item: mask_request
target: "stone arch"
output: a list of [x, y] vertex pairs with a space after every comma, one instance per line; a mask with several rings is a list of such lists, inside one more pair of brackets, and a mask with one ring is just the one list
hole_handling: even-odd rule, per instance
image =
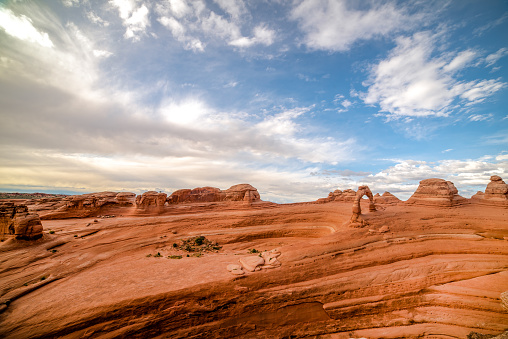
[[369, 211], [374, 212], [376, 211], [373, 195], [369, 187], [365, 185], [366, 186], [359, 186], [353, 203], [352, 212], [353, 214], [350, 220], [349, 224], [353, 227], [362, 227], [366, 225], [366, 221], [361, 218], [361, 207], [360, 203], [363, 196], [367, 196], [369, 200]]

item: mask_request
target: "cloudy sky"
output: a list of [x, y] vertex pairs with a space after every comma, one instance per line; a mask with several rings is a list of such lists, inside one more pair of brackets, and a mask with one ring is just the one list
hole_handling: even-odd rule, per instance
[[0, 191], [84, 193], [108, 190], [140, 192], [156, 189], [169, 193], [177, 189], [210, 186], [226, 189], [237, 183], [250, 183], [258, 189], [263, 199], [278, 202], [310, 201], [326, 196], [329, 191], [368, 184], [374, 193], [388, 191], [406, 200], [415, 190], [420, 180], [434, 177], [452, 180], [465, 198], [484, 188], [494, 173], [508, 180], [508, 3], [504, 0], [369, 1], [339, 0], [61, 0], [44, 1], [0, 0]]

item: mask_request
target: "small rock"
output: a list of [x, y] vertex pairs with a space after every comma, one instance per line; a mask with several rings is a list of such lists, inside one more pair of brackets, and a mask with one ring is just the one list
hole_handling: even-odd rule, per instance
[[235, 275], [243, 275], [244, 273], [244, 272], [241, 265], [235, 264], [230, 264], [227, 266], [227, 270], [231, 273]]
[[258, 256], [249, 256], [251, 257], [246, 257], [239, 260], [244, 269], [248, 271], [253, 272], [255, 271], [257, 267], [262, 265], [266, 262], [265, 261], [262, 257]]
[[385, 225], [386, 226], [382, 226], [378, 231], [380, 233], [385, 233], [390, 231], [389, 227]]

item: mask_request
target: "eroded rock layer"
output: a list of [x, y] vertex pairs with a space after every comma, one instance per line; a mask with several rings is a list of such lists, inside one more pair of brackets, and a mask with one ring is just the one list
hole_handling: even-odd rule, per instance
[[427, 205], [450, 207], [466, 203], [468, 200], [460, 196], [457, 189], [451, 181], [447, 181], [443, 179], [433, 178], [420, 181], [419, 186], [415, 192], [406, 202], [406, 204]]
[[490, 177], [490, 181], [485, 189], [485, 193], [478, 191], [475, 195], [471, 197], [471, 200], [476, 203], [491, 205], [503, 206], [508, 207], [508, 185], [503, 181], [501, 177], [495, 175]]
[[243, 201], [247, 203], [261, 201], [259, 193], [256, 188], [248, 184], [239, 184], [233, 186], [226, 190], [220, 190], [219, 188], [209, 187], [203, 187], [191, 189], [182, 189], [174, 192], [169, 196], [167, 200], [169, 204], [189, 203], [200, 202], [210, 202], [233, 201]]

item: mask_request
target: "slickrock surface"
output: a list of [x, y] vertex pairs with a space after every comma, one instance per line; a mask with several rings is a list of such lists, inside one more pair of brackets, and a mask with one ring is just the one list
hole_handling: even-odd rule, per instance
[[420, 184], [416, 191], [406, 202], [406, 204], [428, 205], [448, 207], [466, 203], [468, 200], [462, 197], [458, 193], [458, 191], [452, 182], [441, 179], [433, 178], [420, 181]]
[[[351, 202], [334, 202], [324, 204], [257, 204], [247, 207], [242, 204], [183, 204], [165, 206], [162, 213], [142, 216], [135, 213], [136, 207], [111, 207], [115, 218], [79, 218], [60, 220], [43, 220], [44, 237], [31, 243], [12, 239], [0, 243], [0, 338], [362, 338], [466, 338], [469, 333], [499, 335], [508, 329], [508, 312], [502, 307], [501, 294], [508, 290], [508, 209], [497, 206], [467, 204], [446, 208], [439, 206], [388, 205], [371, 213], [368, 202], [362, 201], [362, 216], [370, 223], [365, 229], [342, 226], [351, 217]], [[184, 252], [180, 245], [184, 239], [198, 239], [199, 235], [223, 247], [211, 252]], [[252, 272], [242, 269], [240, 274], [239, 262], [253, 256], [266, 262]], [[265, 267], [267, 260], [280, 262], [276, 267]]]

